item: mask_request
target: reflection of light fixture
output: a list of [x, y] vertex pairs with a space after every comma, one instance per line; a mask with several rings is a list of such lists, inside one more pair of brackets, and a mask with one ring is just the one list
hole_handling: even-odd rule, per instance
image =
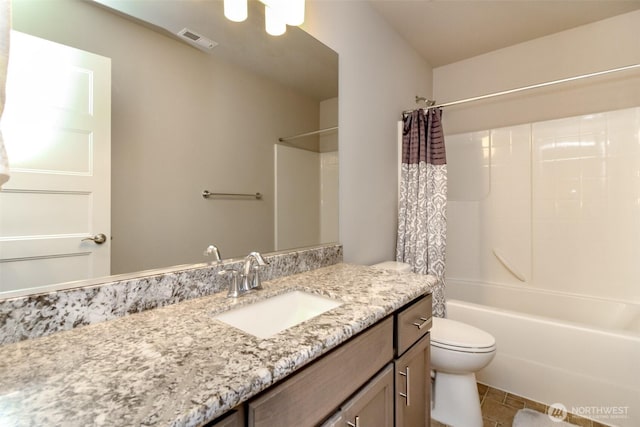
[[237, 22], [242, 22], [247, 19], [248, 14], [247, 9], [247, 0], [224, 0], [224, 14], [226, 18], [232, 21]]
[[285, 15], [285, 19], [287, 24], [293, 26], [298, 26], [304, 24], [305, 8], [305, 0], [294, 0], [288, 2], [286, 7], [284, 11]]
[[[286, 33], [286, 25], [299, 26], [304, 22], [305, 8], [305, 0], [260, 0], [265, 6], [265, 27], [268, 34], [276, 36]], [[227, 18], [236, 22], [243, 22], [247, 17], [247, 0], [224, 0], [224, 13]]]
[[281, 14], [279, 10], [274, 7], [265, 4], [265, 28], [267, 33], [273, 36], [278, 36], [284, 34], [286, 31], [286, 23]]

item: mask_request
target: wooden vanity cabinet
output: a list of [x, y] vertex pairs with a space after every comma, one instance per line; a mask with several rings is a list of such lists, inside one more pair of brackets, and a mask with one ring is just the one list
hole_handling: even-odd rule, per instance
[[325, 427], [415, 427], [428, 426], [430, 421], [430, 373], [429, 356], [430, 352], [429, 329], [431, 325], [431, 294], [420, 298], [333, 350], [298, 373], [265, 391], [246, 405], [247, 427], [292, 427], [321, 425]]
[[293, 427], [318, 425], [337, 410], [337, 408], [371, 379], [383, 367], [393, 360], [394, 353], [393, 344], [393, 318], [390, 316], [345, 343], [281, 383], [267, 390], [261, 395], [247, 403], [248, 427]]
[[[396, 356], [393, 362], [372, 380], [357, 394], [341, 407], [342, 408], [321, 427], [426, 427], [430, 425], [430, 342], [429, 329], [431, 325], [432, 300], [430, 295], [421, 298], [396, 313], [394, 319]], [[387, 392], [391, 390], [393, 394], [390, 399]]]

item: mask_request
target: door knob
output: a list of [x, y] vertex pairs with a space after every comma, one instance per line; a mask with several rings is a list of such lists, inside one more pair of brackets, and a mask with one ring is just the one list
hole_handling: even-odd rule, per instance
[[93, 236], [82, 239], [82, 241], [92, 241], [97, 244], [103, 244], [107, 239], [105, 235], [105, 234], [100, 233]]

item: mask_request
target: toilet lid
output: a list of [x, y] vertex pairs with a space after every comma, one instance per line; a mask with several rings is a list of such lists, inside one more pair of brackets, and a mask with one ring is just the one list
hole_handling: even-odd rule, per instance
[[436, 345], [440, 344], [444, 347], [455, 347], [463, 349], [488, 349], [495, 346], [495, 338], [490, 334], [480, 329], [464, 323], [448, 319], [433, 317], [433, 321], [431, 331], [431, 341]]
[[390, 261], [386, 261], [376, 264], [372, 265], [372, 267], [377, 269], [390, 271], [398, 273], [403, 273], [412, 272], [411, 265], [402, 262]]

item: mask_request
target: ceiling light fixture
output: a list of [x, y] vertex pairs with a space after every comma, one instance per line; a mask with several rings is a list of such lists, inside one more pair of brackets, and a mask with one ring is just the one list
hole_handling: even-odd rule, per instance
[[[260, 0], [265, 6], [265, 28], [268, 34], [275, 36], [285, 34], [287, 25], [298, 26], [304, 22], [305, 8], [305, 0]], [[247, 0], [224, 0], [224, 13], [227, 18], [235, 22], [241, 22], [247, 19]]]

